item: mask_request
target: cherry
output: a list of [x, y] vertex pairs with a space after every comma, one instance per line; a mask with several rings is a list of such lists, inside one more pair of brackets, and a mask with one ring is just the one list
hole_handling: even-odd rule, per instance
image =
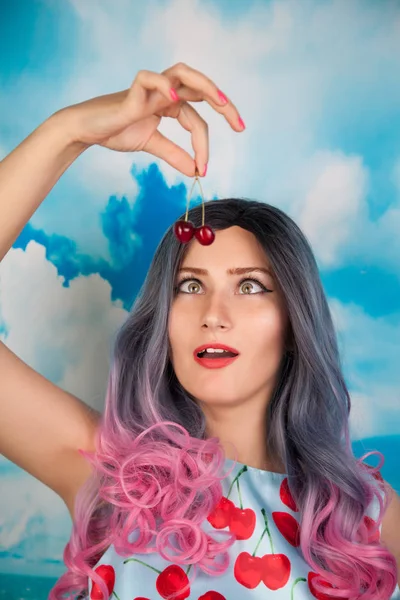
[[[99, 575], [104, 581], [107, 587], [109, 594], [113, 593], [115, 582], [115, 572], [114, 568], [110, 565], [101, 565], [95, 569], [95, 573]], [[92, 589], [90, 595], [90, 600], [103, 600], [104, 597], [99, 585], [92, 580]]]
[[287, 556], [283, 554], [266, 554], [261, 558], [262, 564], [262, 581], [270, 590], [276, 590], [285, 586], [289, 578], [291, 570], [291, 563]]
[[194, 233], [194, 226], [192, 222], [183, 220], [177, 220], [174, 225], [174, 233], [177, 239], [182, 243], [186, 243], [190, 241], [193, 237]]
[[[195, 173], [195, 178], [187, 200], [187, 205], [185, 217], [185, 220], [180, 220], [174, 223], [174, 231], [175, 235], [180, 242], [185, 243], [189, 242], [193, 238], [193, 234], [201, 245], [207, 246], [214, 242], [215, 235], [210, 226], [204, 224], [205, 210], [204, 196], [203, 193], [199, 178], [199, 173], [196, 166]], [[187, 220], [189, 210], [190, 200], [196, 181], [200, 188], [202, 200], [202, 226], [195, 228], [193, 224]]]
[[234, 503], [230, 500], [223, 496], [213, 510], [208, 516], [207, 519], [212, 526], [217, 529], [221, 529], [226, 527], [229, 525], [232, 511], [235, 507]]
[[300, 545], [300, 526], [297, 520], [291, 515], [285, 512], [273, 512], [272, 515], [275, 524], [280, 532], [283, 536], [292, 546], [297, 547]]
[[168, 598], [173, 594], [178, 594], [174, 596], [175, 600], [185, 600], [190, 594], [190, 588], [184, 589], [188, 584], [189, 580], [186, 574], [180, 566], [176, 565], [170, 565], [160, 573], [156, 581], [156, 587], [159, 594], [164, 598]]
[[255, 512], [251, 509], [242, 509], [238, 507], [233, 507], [230, 512], [230, 516], [229, 529], [236, 537], [239, 540], [249, 539], [253, 533], [255, 528], [256, 522], [256, 517]]
[[199, 598], [198, 600], [226, 600], [226, 598], [221, 594], [220, 593], [213, 590], [210, 590], [200, 597]]
[[[381, 471], [379, 471], [372, 474], [375, 479], [379, 481], [384, 482], [383, 478], [380, 472]], [[370, 471], [372, 468], [374, 468], [369, 465], [365, 465], [365, 467], [367, 467]]]
[[293, 511], [296, 512], [299, 510], [293, 498], [288, 485], [288, 478], [285, 478], [282, 483], [280, 487], [280, 495], [281, 501]]
[[205, 246], [207, 246], [214, 242], [215, 236], [215, 235], [213, 231], [210, 226], [204, 225], [195, 229], [194, 234], [199, 243]]
[[248, 552], [241, 552], [236, 559], [234, 567], [234, 577], [240, 584], [249, 589], [254, 589], [259, 585], [262, 579], [262, 575], [263, 563], [260, 557], [250, 555]]
[[[316, 590], [313, 582], [313, 578], [318, 577], [318, 573], [312, 572], [308, 572], [308, 585], [309, 589], [313, 595], [315, 597], [319, 600], [328, 600], [333, 598], [329, 593], [325, 594], [322, 592]], [[330, 583], [325, 580], [321, 578], [321, 585], [329, 589], [338, 589], [333, 587]], [[334, 596], [339, 600], [347, 600], [342, 596]]]
[[368, 544], [371, 543], [378, 542], [380, 539], [380, 533], [379, 529], [374, 533], [372, 533], [372, 530], [376, 523], [371, 517], [365, 515], [363, 519], [368, 531]]

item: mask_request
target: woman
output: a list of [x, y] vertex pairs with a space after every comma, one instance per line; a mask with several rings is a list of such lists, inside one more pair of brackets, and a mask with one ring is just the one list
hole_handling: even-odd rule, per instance
[[[236, 598], [390, 598], [395, 591], [398, 574], [400, 508], [398, 496], [379, 475], [352, 455], [348, 425], [350, 400], [341, 371], [334, 329], [313, 254], [302, 232], [285, 213], [265, 203], [229, 198], [206, 204], [206, 222], [216, 233], [214, 242], [206, 247], [194, 239], [188, 244], [179, 243], [170, 227], [159, 245], [140, 295], [116, 339], [103, 417], [41, 377], [1, 344], [0, 366], [1, 390], [0, 448], [2, 453], [57, 492], [69, 507], [74, 527], [63, 557], [68, 568], [49, 598], [78, 597], [127, 599], [162, 598], [217, 600]], [[53, 114], [0, 164], [0, 258], [5, 255], [20, 231], [64, 171], [87, 148], [95, 143], [119, 151], [144, 150], [162, 159], [186, 175], [205, 174], [208, 157], [208, 126], [188, 102], [207, 101], [238, 132], [245, 128], [236, 108], [207, 76], [180, 62], [161, 74], [140, 71], [130, 89], [72, 106]], [[192, 135], [195, 160], [156, 130], [162, 116], [175, 117]], [[201, 225], [201, 208], [188, 212], [195, 228]]]

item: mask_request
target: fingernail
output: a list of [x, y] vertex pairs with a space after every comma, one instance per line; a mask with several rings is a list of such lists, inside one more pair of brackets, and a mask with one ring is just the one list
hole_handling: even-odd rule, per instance
[[174, 88], [170, 88], [170, 93], [172, 100], [177, 101], [179, 100], [178, 94]]
[[245, 127], [246, 127], [244, 122], [240, 116], [239, 118], [239, 125], [241, 129], [245, 129]]
[[206, 162], [203, 174], [203, 177], [206, 176], [208, 166], [208, 162], [207, 164]]
[[228, 99], [225, 95], [221, 90], [218, 90], [218, 95], [222, 103], [223, 102], [225, 105], [228, 101]]

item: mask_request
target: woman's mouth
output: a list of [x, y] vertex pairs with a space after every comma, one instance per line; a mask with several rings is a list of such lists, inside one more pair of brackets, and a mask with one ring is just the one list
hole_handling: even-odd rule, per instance
[[221, 368], [229, 365], [238, 357], [239, 353], [236, 349], [220, 344], [215, 344], [213, 345], [204, 345], [195, 349], [194, 356], [195, 361], [202, 366], [210, 369]]

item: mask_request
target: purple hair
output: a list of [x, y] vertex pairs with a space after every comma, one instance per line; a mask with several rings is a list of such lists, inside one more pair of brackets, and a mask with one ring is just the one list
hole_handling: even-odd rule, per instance
[[[78, 492], [72, 534], [64, 552], [64, 560], [68, 570], [58, 581], [49, 596], [50, 600], [61, 600], [66, 592], [87, 594], [88, 577], [100, 586], [104, 599], [108, 598], [107, 586], [93, 568], [111, 543], [122, 557], [139, 552], [155, 552], [179, 565], [193, 564], [194, 577], [197, 569], [218, 575], [228, 568], [228, 549], [235, 539], [230, 535], [215, 541], [200, 526], [222, 496], [224, 453], [218, 439], [206, 439], [204, 415], [195, 400], [179, 383], [169, 359], [168, 316], [173, 297], [176, 274], [188, 247], [176, 241], [170, 226], [158, 247], [145, 281], [130, 314], [115, 338], [104, 412], [97, 436], [95, 453], [83, 453], [93, 466], [93, 474]], [[283, 356], [276, 387], [268, 405], [265, 427], [268, 456], [285, 464], [290, 491], [300, 511], [300, 548], [305, 561], [323, 578], [313, 578], [314, 588], [326, 597], [339, 597], [387, 600], [395, 590], [397, 579], [396, 559], [379, 540], [371, 543], [371, 534], [378, 533], [389, 502], [389, 490], [373, 469], [354, 456], [349, 435], [350, 398], [342, 372], [335, 330], [315, 259], [307, 239], [293, 220], [279, 209], [268, 204], [240, 198], [216, 200], [207, 203], [207, 223], [216, 231], [237, 225], [254, 234], [266, 253], [284, 297], [289, 316], [292, 350]], [[372, 529], [365, 523], [364, 516], [375, 497], [379, 502], [379, 515]], [[188, 213], [196, 227], [201, 224], [201, 207], [197, 206]], [[178, 532], [179, 546], [172, 555], [169, 534]], [[331, 583], [334, 589], [326, 589], [321, 580]], [[149, 546], [155, 534], [155, 546]]]

